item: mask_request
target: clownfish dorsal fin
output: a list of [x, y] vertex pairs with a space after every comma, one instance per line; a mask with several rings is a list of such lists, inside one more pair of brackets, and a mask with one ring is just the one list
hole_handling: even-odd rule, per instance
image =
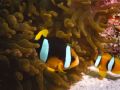
[[42, 36], [47, 37], [48, 33], [48, 30], [46, 29], [41, 29], [43, 30], [39, 31], [35, 37], [35, 40], [39, 40], [41, 37]]

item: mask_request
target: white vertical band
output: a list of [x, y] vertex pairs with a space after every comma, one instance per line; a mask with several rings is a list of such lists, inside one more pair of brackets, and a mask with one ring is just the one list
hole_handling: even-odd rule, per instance
[[99, 67], [98, 66], [100, 63], [102, 56], [100, 55], [99, 54], [95, 62], [95, 67]]
[[43, 42], [40, 53], [40, 59], [44, 62], [46, 62], [48, 57], [49, 49], [49, 44], [47, 39], [44, 39]]
[[108, 71], [111, 71], [113, 67], [115, 60], [115, 59], [116, 58], [112, 57], [108, 64]]
[[69, 67], [71, 63], [71, 47], [67, 45], [66, 50], [66, 55], [64, 64], [64, 68], [69, 68]]

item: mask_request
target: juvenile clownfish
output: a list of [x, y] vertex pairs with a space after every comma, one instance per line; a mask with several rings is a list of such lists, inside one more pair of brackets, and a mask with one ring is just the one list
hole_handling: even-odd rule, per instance
[[75, 51], [63, 40], [59, 38], [55, 37], [47, 37], [48, 33], [48, 30], [46, 29], [41, 30], [37, 35], [36, 34], [35, 41], [36, 41], [40, 44], [40, 48], [36, 49], [37, 53], [38, 52], [40, 60], [44, 62], [47, 66], [48, 70], [55, 72], [54, 71], [64, 72], [64, 70], [69, 69], [70, 69], [77, 66], [79, 63], [79, 59]]
[[106, 77], [107, 73], [107, 71], [109, 71], [113, 73], [114, 74], [120, 74], [120, 59], [117, 57], [112, 56], [108, 53], [104, 53], [103, 55], [98, 55], [95, 61], [95, 67], [97, 67], [99, 71], [99, 75], [103, 77]]

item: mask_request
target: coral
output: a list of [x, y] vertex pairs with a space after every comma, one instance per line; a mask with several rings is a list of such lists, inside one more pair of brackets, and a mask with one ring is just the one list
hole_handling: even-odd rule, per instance
[[[95, 52], [98, 48], [102, 48], [101, 43], [103, 40], [98, 33], [103, 31], [105, 26], [106, 26], [106, 19], [107, 15], [111, 13], [111, 9], [102, 10], [96, 11], [98, 10], [93, 10], [92, 7], [94, 7], [93, 2], [92, 0], [1, 0], [0, 3], [0, 72], [0, 89], [3, 90], [49, 90], [49, 88], [52, 90], [66, 90], [70, 88], [70, 85], [76, 82], [81, 79], [82, 75], [81, 76], [81, 72], [87, 72], [87, 66], [90, 65], [90, 60], [92, 60], [95, 56]], [[40, 47], [40, 45], [39, 44], [34, 42], [34, 38], [37, 32], [43, 28], [47, 28], [49, 31], [49, 37], [55, 36], [61, 38], [62, 38], [68, 42], [75, 50], [79, 56], [80, 61], [80, 65], [72, 69], [64, 71], [67, 73], [54, 72], [51, 72], [47, 70], [46, 65], [39, 60], [38, 55], [35, 49]], [[104, 42], [109, 42], [106, 40], [104, 40]]]
[[111, 54], [116, 56], [120, 56], [120, 46], [119, 48], [120, 42], [120, 34], [119, 29], [118, 31], [115, 27], [117, 26], [112, 25], [108, 25], [108, 29], [107, 27], [105, 31], [101, 33], [101, 36], [109, 40], [114, 39], [115, 41], [111, 43], [108, 44], [104, 43], [104, 47], [105, 51], [111, 53]]

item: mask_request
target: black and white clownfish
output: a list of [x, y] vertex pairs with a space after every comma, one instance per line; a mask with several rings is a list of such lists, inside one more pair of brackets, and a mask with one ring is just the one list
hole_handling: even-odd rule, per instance
[[114, 74], [120, 74], [120, 58], [118, 57], [112, 56], [111, 54], [107, 53], [103, 53], [102, 55], [98, 55], [95, 61], [95, 67], [97, 67], [99, 71], [98, 71], [100, 76], [105, 77], [106, 77], [108, 71]]
[[44, 62], [47, 66], [48, 70], [53, 71], [65, 72], [64, 71], [64, 70], [69, 69], [70, 69], [77, 66], [78, 64], [79, 66], [79, 60], [78, 56], [75, 51], [71, 48], [71, 46], [67, 44], [64, 40], [56, 37], [47, 37], [48, 33], [48, 30], [46, 29], [44, 29], [40, 31], [35, 37], [35, 41], [36, 41], [40, 44], [40, 48], [37, 49], [37, 51], [39, 55], [40, 60]]

